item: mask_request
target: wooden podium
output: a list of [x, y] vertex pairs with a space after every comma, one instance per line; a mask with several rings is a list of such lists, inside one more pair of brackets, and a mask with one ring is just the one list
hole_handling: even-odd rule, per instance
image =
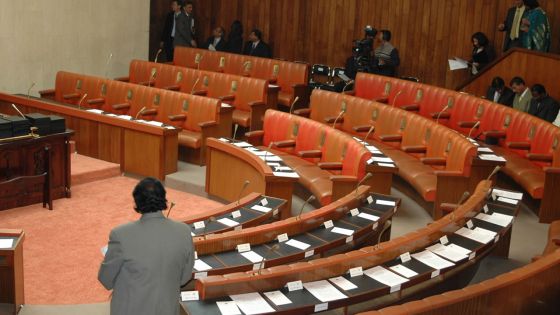
[[23, 230], [14, 230], [0, 229], [0, 243], [12, 240], [12, 248], [4, 248], [0, 247], [0, 315], [17, 314], [24, 303], [23, 252], [23, 242], [25, 235]]

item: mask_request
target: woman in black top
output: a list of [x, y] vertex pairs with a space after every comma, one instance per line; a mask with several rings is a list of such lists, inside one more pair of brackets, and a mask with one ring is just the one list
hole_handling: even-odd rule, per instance
[[241, 54], [243, 50], [243, 28], [242, 24], [239, 20], [235, 20], [231, 25], [231, 29], [228, 36], [226, 51], [232, 53]]
[[472, 75], [476, 75], [493, 60], [493, 55], [488, 47], [489, 41], [486, 35], [482, 32], [478, 32], [473, 34], [471, 38], [473, 47], [472, 57], [470, 61]]

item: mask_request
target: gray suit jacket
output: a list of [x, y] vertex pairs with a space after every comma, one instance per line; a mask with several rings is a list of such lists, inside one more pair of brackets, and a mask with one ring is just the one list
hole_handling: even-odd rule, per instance
[[191, 47], [191, 42], [193, 38], [192, 33], [192, 16], [188, 16], [182, 11], [176, 18], [176, 24], [174, 42], [174, 46], [184, 46]]
[[528, 112], [529, 106], [529, 104], [532, 98], [532, 95], [530, 90], [528, 90], [522, 98], [521, 95], [516, 93], [513, 102], [513, 108], [523, 112]]
[[185, 284], [191, 277], [194, 261], [194, 250], [190, 227], [185, 224], [169, 220], [160, 212], [143, 214], [140, 220], [119, 226], [111, 231], [109, 241], [108, 250], [99, 271], [98, 278], [106, 289], [113, 289], [111, 304], [111, 314], [116, 315], [126, 314], [143, 315], [174, 315], [179, 314], [179, 308], [180, 286]]

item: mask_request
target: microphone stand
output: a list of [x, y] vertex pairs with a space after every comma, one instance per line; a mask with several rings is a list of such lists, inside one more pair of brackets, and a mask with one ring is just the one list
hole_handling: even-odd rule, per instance
[[296, 220], [300, 220], [300, 218], [305, 206], [309, 203], [315, 200], [317, 198], [313, 195], [311, 195], [304, 203], [300, 209], [298, 215], [296, 216]]

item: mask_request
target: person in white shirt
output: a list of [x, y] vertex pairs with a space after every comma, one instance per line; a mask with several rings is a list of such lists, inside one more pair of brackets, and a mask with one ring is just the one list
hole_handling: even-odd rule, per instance
[[208, 49], [214, 51], [225, 51], [226, 49], [226, 42], [224, 38], [225, 36], [225, 30], [222, 26], [215, 28], [213, 31], [213, 36], [209, 37], [204, 47], [202, 48]]

